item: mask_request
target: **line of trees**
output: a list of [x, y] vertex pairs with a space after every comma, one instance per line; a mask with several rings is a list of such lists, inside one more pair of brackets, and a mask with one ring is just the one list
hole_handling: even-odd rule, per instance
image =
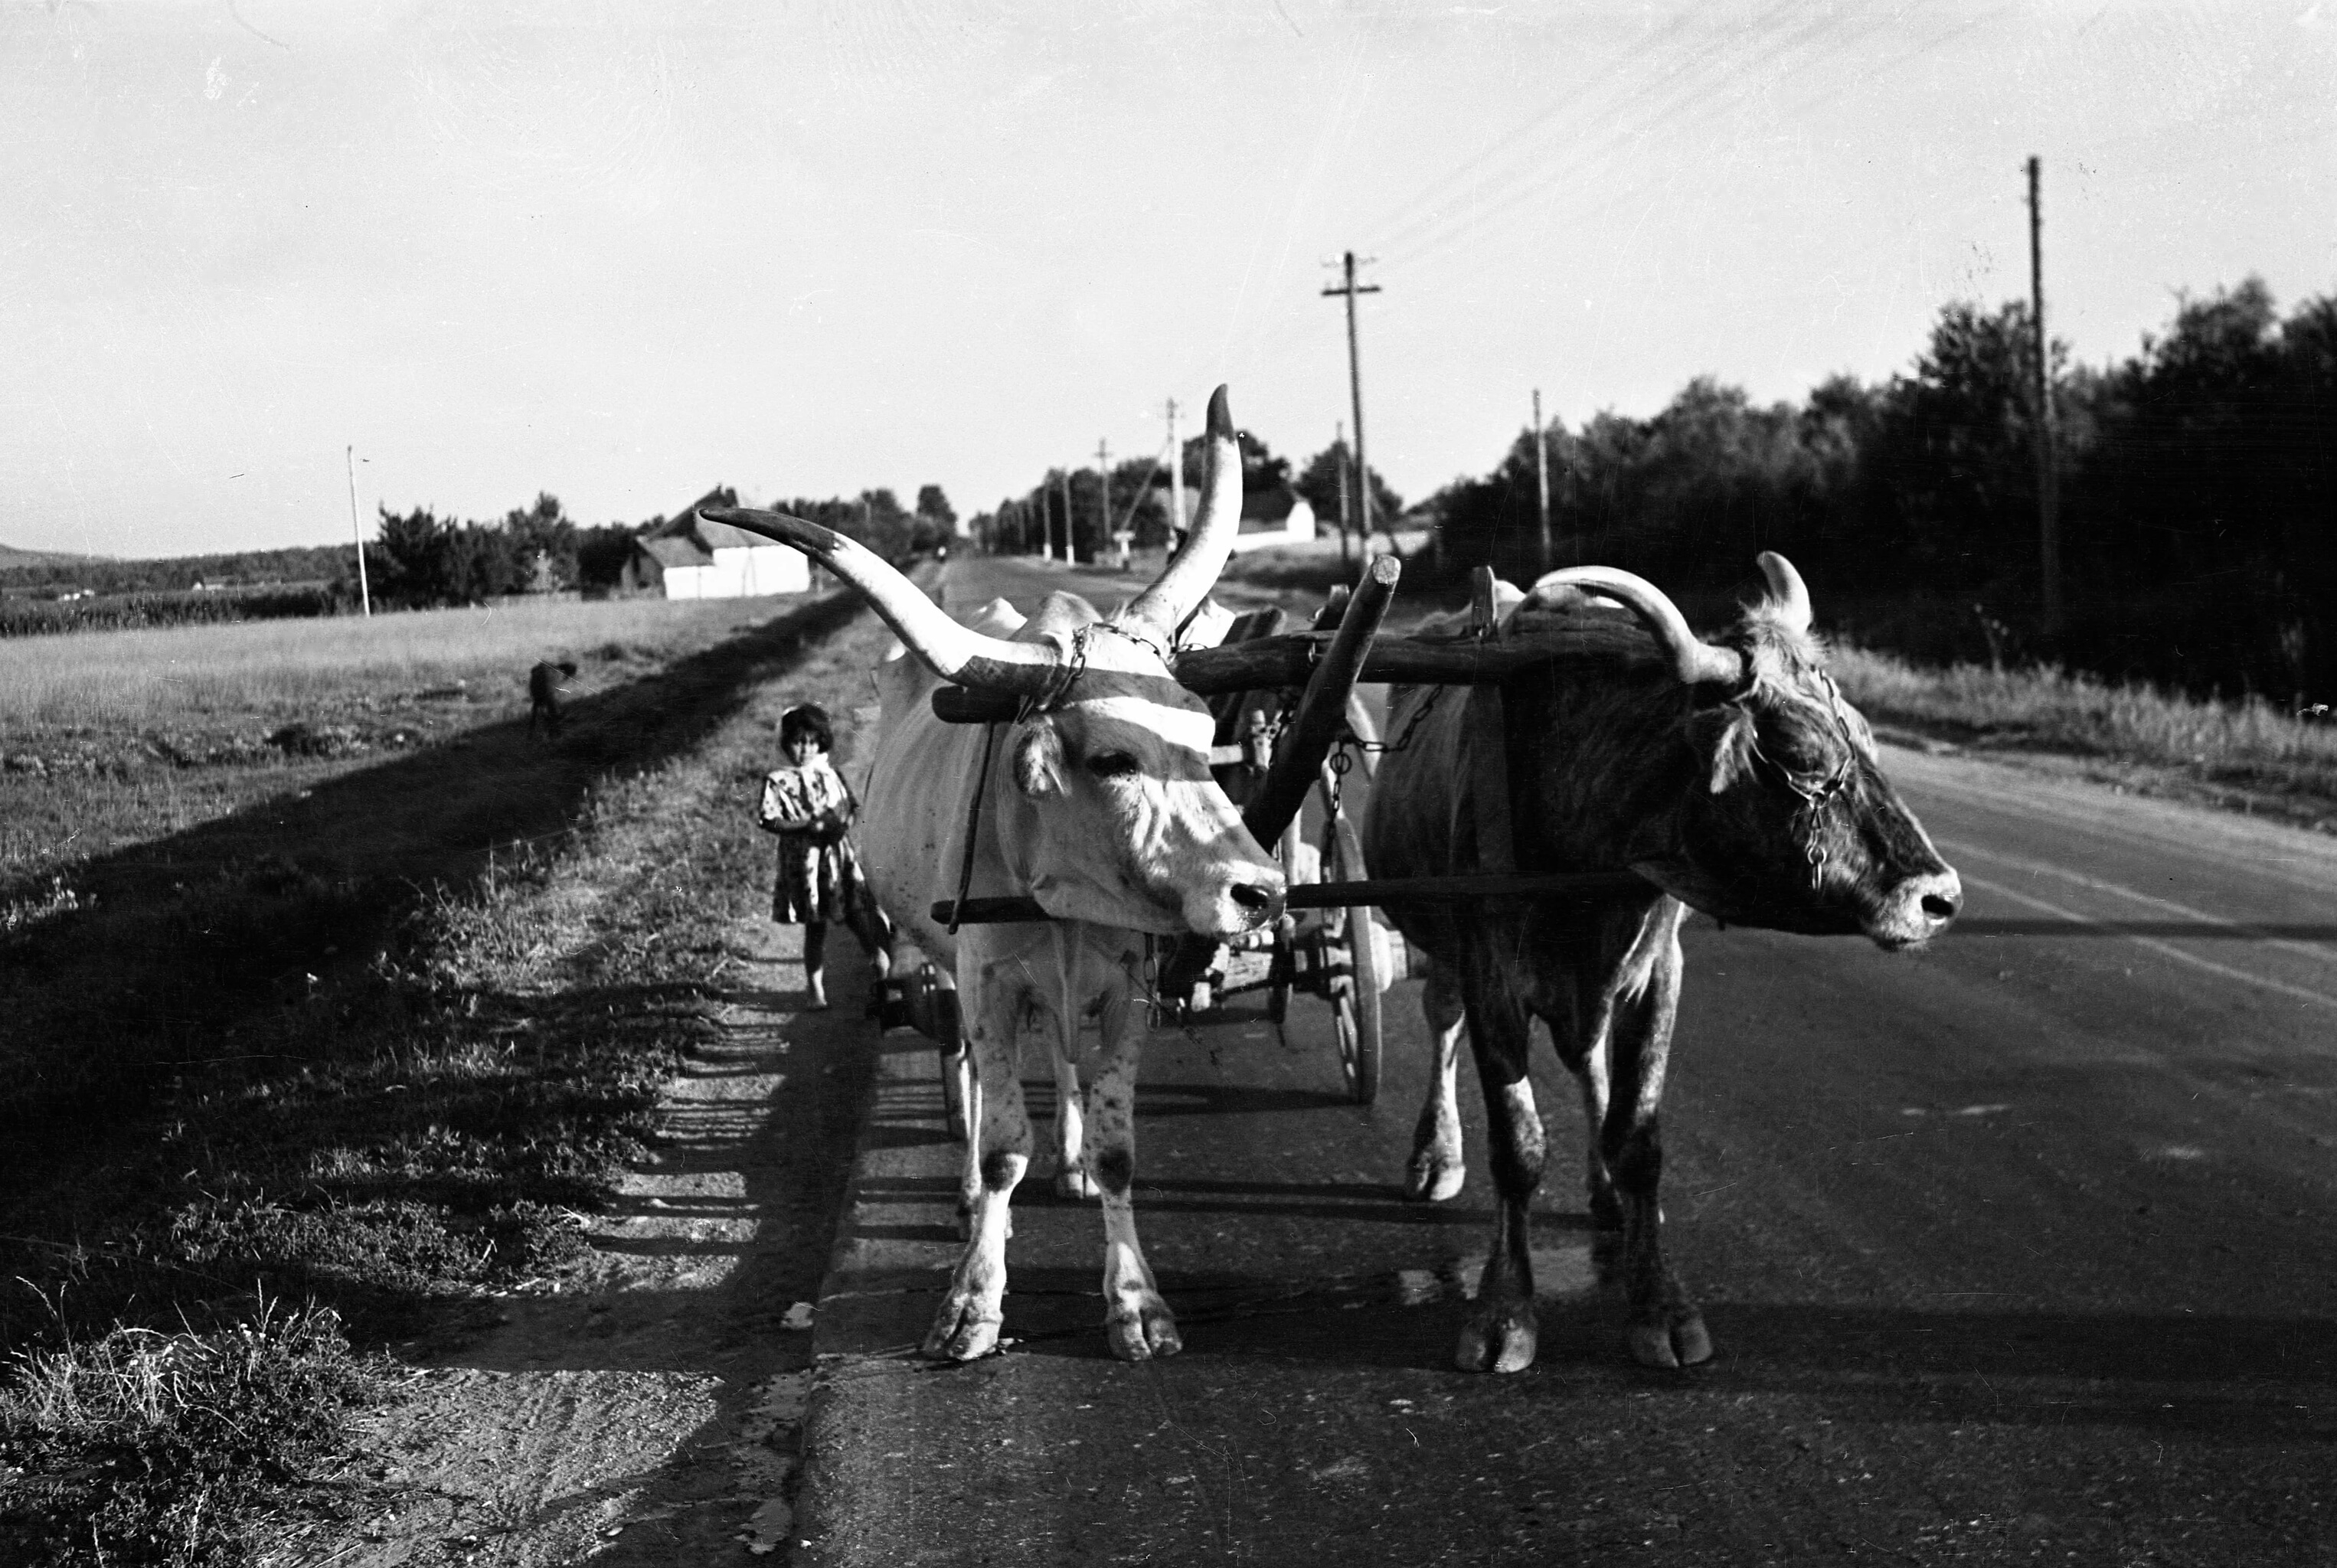
[[1691, 596], [1740, 587], [1757, 550], [1781, 550], [1810, 578], [1822, 617], [1869, 641], [1932, 658], [2036, 656], [2198, 689], [2247, 689], [2284, 696], [2337, 691], [2337, 297], [2308, 300], [2283, 317], [2259, 278], [2238, 287], [2180, 303], [2171, 324], [2129, 359], [2097, 369], [2070, 365], [2065, 345], [2052, 345], [2067, 617], [2058, 638], [2041, 629], [2030, 319], [2027, 304], [1947, 306], [1910, 371], [1874, 387], [1837, 376], [1796, 404], [1755, 406], [1741, 390], [1700, 377], [1648, 420], [1602, 413], [1576, 431], [1545, 431], [1558, 560], [1540, 560], [1533, 432], [1524, 430], [1490, 475], [1456, 481], [1431, 499], [1442, 565], [1453, 571], [1484, 561], [1521, 581], [1548, 565], [1586, 560], [1626, 568]]
[[[425, 507], [402, 514], [382, 508], [376, 539], [365, 547], [370, 589], [376, 603], [402, 609], [481, 603], [511, 594], [566, 590], [603, 591], [617, 585], [636, 541], [666, 526], [661, 515], [639, 525], [580, 526], [566, 516], [558, 499], [546, 492], [528, 509], [513, 509], [496, 523], [442, 520]], [[771, 507], [837, 530], [895, 563], [933, 549], [951, 536], [956, 515], [941, 486], [924, 485], [914, 511], [904, 508], [891, 489], [875, 489], [854, 498], [779, 500]], [[345, 551], [339, 559], [340, 584], [347, 596], [357, 590]], [[723, 504], [738, 504], [735, 492], [720, 490], [713, 493]]]
[[[1104, 560], [1117, 550], [1112, 535], [1122, 528], [1131, 532], [1133, 549], [1150, 550], [1168, 545], [1182, 521], [1171, 518], [1171, 484], [1164, 457], [1128, 459], [1111, 468], [1108, 479], [1095, 468], [1051, 469], [1032, 491], [1003, 500], [993, 511], [977, 514], [969, 526], [978, 548], [996, 554], [1037, 554], [1050, 539], [1060, 549], [1066, 535], [1065, 495], [1068, 491], [1069, 536], [1080, 560]], [[1243, 466], [1244, 496], [1247, 497], [1289, 491], [1307, 500], [1323, 529], [1335, 529], [1340, 515], [1340, 472], [1352, 470], [1353, 459], [1344, 440], [1326, 447], [1296, 470], [1251, 430], [1236, 432]], [[1198, 495], [1205, 470], [1206, 436], [1195, 436], [1182, 443], [1183, 483], [1188, 494]], [[1402, 511], [1402, 500], [1374, 470], [1374, 523], [1388, 527]]]
[[[511, 594], [572, 590], [583, 585], [585, 560], [607, 567], [612, 582], [635, 532], [623, 524], [597, 529], [581, 528], [565, 515], [557, 496], [541, 492], [532, 508], [510, 510], [499, 522], [477, 522], [439, 519], [428, 507], [397, 514], [382, 506], [376, 539], [365, 546], [368, 587], [376, 603], [402, 609], [481, 603]], [[355, 591], [354, 574], [345, 564], [342, 574], [347, 590]]]

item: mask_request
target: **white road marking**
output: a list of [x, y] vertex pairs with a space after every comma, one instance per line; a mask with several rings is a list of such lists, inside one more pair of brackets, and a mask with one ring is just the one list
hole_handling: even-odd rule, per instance
[[[2114, 933], [2146, 950], [2217, 976], [2302, 1000], [2337, 1008], [2337, 997], [2252, 973], [2192, 954], [2166, 941], [2132, 933]], [[1961, 881], [2069, 921], [2073, 925], [2108, 930], [2107, 923], [1994, 881], [1965, 873]], [[2198, 916], [2223, 925], [2238, 924], [2215, 917]], [[2309, 952], [2314, 950], [2301, 944], [2273, 944], [2296, 947]], [[2127, 896], [2148, 901], [2148, 895], [2129, 892]], [[2111, 884], [2100, 884], [2107, 891], [2119, 891]]]
[[[2244, 934], [2248, 922], [2230, 920], [2108, 881], [2046, 862], [2030, 861], [1970, 843], [1957, 843], [1952, 850], [1955, 856], [1977, 856], [2029, 874], [2056, 877], [2089, 890], [2121, 897], [2187, 920], [2217, 926]], [[2265, 946], [2337, 965], [2337, 947], [2276, 938], [2252, 939]], [[2052, 908], [2039, 901], [2039, 908]]]

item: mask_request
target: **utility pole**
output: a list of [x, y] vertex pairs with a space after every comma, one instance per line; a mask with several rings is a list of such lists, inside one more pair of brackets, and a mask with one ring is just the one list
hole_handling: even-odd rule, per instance
[[363, 613], [370, 618], [370, 599], [361, 525], [359, 521], [354, 475], [353, 443], [346, 451], [353, 532], [355, 536]]
[[1100, 438], [1097, 453], [1099, 476], [1101, 486], [1100, 493], [1102, 500], [1102, 518], [1105, 532], [1109, 535], [1110, 523], [1110, 503], [1109, 484], [1110, 472], [1108, 440]]
[[1358, 286], [1355, 280], [1357, 259], [1353, 250], [1344, 252], [1344, 285], [1321, 290], [1324, 296], [1345, 296], [1350, 364], [1352, 414], [1357, 430], [1354, 456], [1359, 530], [1364, 550], [1368, 554], [1372, 519], [1372, 502], [1368, 469], [1364, 453], [1364, 430], [1362, 411], [1355, 300], [1358, 294], [1381, 292], [1378, 286]]
[[1171, 509], [1170, 526], [1172, 549], [1187, 526], [1182, 473], [1182, 448], [1178, 431], [1178, 405], [1172, 397], [1167, 403], [1167, 416], [1171, 487]]
[[1101, 546], [1117, 556], [1117, 569], [1125, 571], [1129, 565], [1128, 554], [1129, 537], [1113, 528], [1110, 490], [1110, 464], [1108, 441], [1100, 438], [1097, 451], [1101, 502]]
[[2063, 628], [2056, 424], [2042, 279], [2041, 236], [2040, 160], [2032, 154], [2027, 162], [2031, 253], [2034, 393], [2037, 413], [2036, 453], [2043, 622], [2048, 637], [2058, 637]]
[[[1338, 520], [1342, 551], [1343, 570], [1352, 572], [1352, 561], [1349, 548], [1349, 533], [1351, 509], [1348, 466], [1343, 462], [1336, 464], [1338, 483], [1339, 512]], [[1345, 446], [1344, 425], [1343, 422], [1335, 424], [1335, 446]]]
[[1063, 519], [1063, 559], [1066, 564], [1076, 564], [1076, 558], [1071, 494], [1069, 483], [1069, 469], [1059, 470], [1059, 481]]
[[1553, 551], [1547, 466], [1547, 449], [1540, 390], [1533, 391], [1533, 427], [1540, 531], [1540, 569], [1546, 572], [1551, 569]]

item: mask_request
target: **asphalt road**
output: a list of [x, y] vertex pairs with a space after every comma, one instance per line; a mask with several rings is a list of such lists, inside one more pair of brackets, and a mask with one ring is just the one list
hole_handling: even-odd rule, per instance
[[[1892, 749], [1887, 764], [1967, 887], [1964, 918], [1926, 954], [1695, 924], [1666, 1117], [1671, 1256], [1706, 1311], [1716, 1359], [1687, 1373], [1642, 1370], [1625, 1351], [1620, 1302], [1591, 1273], [1574, 1094], [1546, 1054], [1537, 1078], [1553, 1150], [1537, 1221], [1542, 1331], [1536, 1366], [1503, 1378], [1454, 1371], [1450, 1359], [1491, 1219], [1476, 1091], [1466, 1086], [1472, 1180], [1452, 1204], [1408, 1205], [1397, 1188], [1427, 1059], [1413, 981], [1389, 992], [1385, 1087], [1369, 1111], [1345, 1103], [1323, 1008], [1303, 1000], [1292, 1049], [1239, 1008], [1211, 1027], [1155, 1034], [1139, 1100], [1138, 1210], [1146, 1248], [1185, 1334], [1182, 1356], [1134, 1367], [1110, 1359], [1100, 1327], [1100, 1220], [1032, 1180], [1017, 1197], [1004, 1354], [960, 1368], [924, 1364], [914, 1353], [955, 1251], [953, 1169], [929, 1052], [914, 1035], [891, 1037], [818, 1329], [822, 1377], [809, 1435], [804, 1560], [835, 1563], [1446, 1562], [2302, 1563], [2337, 1563], [2337, 842], [2292, 830], [2111, 794], [1961, 757]], [[1027, 602], [1032, 571], [983, 562], [963, 581]], [[1051, 1104], [1042, 1063], [1032, 1065], [1033, 1109]]]

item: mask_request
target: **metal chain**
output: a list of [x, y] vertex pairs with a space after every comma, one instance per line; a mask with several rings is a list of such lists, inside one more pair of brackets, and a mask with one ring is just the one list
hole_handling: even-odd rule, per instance
[[1409, 747], [1418, 728], [1427, 716], [1446, 687], [1441, 684], [1429, 687], [1427, 696], [1422, 700], [1408, 722], [1403, 735], [1394, 744], [1367, 741], [1348, 732], [1344, 742], [1367, 753], [1380, 755], [1403, 751]]
[[1349, 733], [1343, 737], [1340, 743], [1328, 757], [1325, 765], [1330, 776], [1325, 782], [1328, 817], [1336, 818], [1342, 805], [1345, 778], [1355, 764], [1348, 746], [1362, 744]]

